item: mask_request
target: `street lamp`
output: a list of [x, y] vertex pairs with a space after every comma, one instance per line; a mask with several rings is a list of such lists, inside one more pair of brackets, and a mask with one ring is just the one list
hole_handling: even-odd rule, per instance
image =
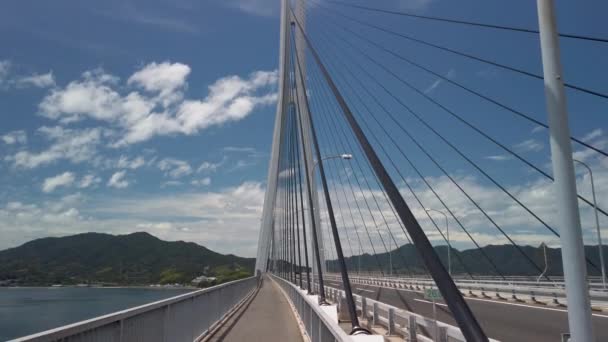
[[593, 203], [595, 216], [597, 236], [598, 240], [598, 246], [600, 259], [603, 288], [606, 289], [606, 278], [604, 262], [603, 253], [603, 247], [601, 234], [600, 229], [598, 213], [595, 190], [594, 181], [592, 170], [587, 164], [579, 160], [573, 159], [574, 162], [578, 163], [587, 169], [589, 173], [590, 177], [592, 193]]
[[427, 213], [430, 212], [436, 212], [441, 214], [445, 217], [446, 227], [446, 232], [448, 248], [448, 254], [447, 252], [448, 260], [448, 272], [450, 276], [452, 275], [451, 268], [451, 246], [449, 232], [449, 225], [448, 216], [442, 211], [430, 208], [426, 208], [425, 210]]
[[[328, 156], [321, 158], [321, 161], [324, 161], [330, 159], [340, 159], [349, 160], [353, 158], [352, 154], [345, 154], [347, 153], [343, 154]], [[313, 170], [314, 171], [316, 166], [318, 165], [318, 161], [314, 161]]]
[[[352, 154], [344, 153], [342, 154], [334, 155], [323, 157], [322, 157], [320, 161], [324, 161], [330, 159], [340, 159], [349, 160], [353, 158]], [[314, 173], [315, 169], [319, 163], [319, 160], [315, 160], [313, 164], [312, 172]], [[347, 237], [348, 239], [348, 234]]]

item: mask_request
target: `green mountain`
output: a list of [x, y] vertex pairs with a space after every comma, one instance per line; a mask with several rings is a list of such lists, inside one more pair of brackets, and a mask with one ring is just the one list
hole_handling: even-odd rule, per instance
[[[512, 245], [489, 245], [478, 249], [472, 249], [460, 251], [453, 248], [451, 250], [452, 270], [453, 274], [464, 274], [468, 272], [474, 275], [498, 275], [493, 266], [486, 260], [485, 254], [503, 275], [539, 275], [545, 266], [544, 255], [542, 247], [518, 246], [525, 255], [537, 265], [538, 269], [534, 267], [518, 249]], [[425, 273], [425, 268], [414, 246], [410, 244], [406, 244], [388, 253], [355, 255], [346, 259], [348, 269], [356, 272], [359, 268], [363, 271], [382, 271], [388, 274], [392, 258], [393, 269], [399, 273], [405, 273], [420, 274]], [[547, 258], [548, 270], [546, 274], [550, 276], [563, 276], [561, 253], [561, 248], [547, 248]], [[600, 266], [598, 246], [585, 246], [585, 256], [596, 266], [587, 265], [588, 274], [595, 276], [600, 275], [599, 264]], [[447, 268], [447, 246], [436, 246], [435, 250]], [[338, 270], [336, 260], [327, 260], [328, 266], [332, 270]], [[604, 248], [604, 259], [608, 261], [608, 248]]]
[[252, 274], [255, 259], [219, 254], [195, 243], [179, 241], [175, 242], [163, 241], [143, 231], [126, 235], [113, 235], [98, 233], [88, 233], [56, 238], [44, 238], [31, 241], [18, 247], [0, 251], [0, 280], [21, 285], [34, 285], [96, 283], [130, 285], [141, 284], [186, 283], [201, 275], [215, 276], [221, 281]]

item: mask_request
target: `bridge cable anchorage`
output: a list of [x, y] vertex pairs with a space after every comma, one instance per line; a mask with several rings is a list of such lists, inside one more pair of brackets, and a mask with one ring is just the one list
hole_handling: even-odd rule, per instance
[[[372, 24], [344, 14], [334, 9], [330, 8], [316, 0], [310, 0], [314, 4], [336, 14], [338, 16], [359, 24], [359, 25], [371, 28], [414, 42], [454, 54], [502, 69], [539, 80], [544, 80], [543, 76], [539, 74], [503, 64], [487, 59], [470, 54], [433, 43], [408, 35], [401, 33]], [[608, 99], [608, 94], [603, 93], [574, 84], [569, 83], [565, 83], [564, 86], [574, 90], [601, 98]]]
[[[470, 128], [506, 152], [519, 160], [552, 182], [554, 180], [552, 176], [522, 156], [490, 136], [455, 112], [423, 92], [422, 90], [416, 87], [376, 60], [364, 51], [356, 46], [342, 35], [336, 35], [341, 37], [340, 42], [345, 43], [352, 49], [383, 70], [394, 78], [438, 107], [454, 118]], [[409, 60], [389, 49], [387, 49], [375, 42], [342, 25], [330, 20], [329, 22], [340, 29], [350, 33], [359, 39], [384, 51], [392, 55], [397, 58], [408, 62]], [[507, 110], [513, 113], [520, 114], [529, 119], [541, 127], [548, 128], [546, 124], [534, 119], [523, 113], [472, 90], [478, 96]], [[585, 147], [605, 156], [608, 156], [608, 153], [598, 148], [575, 137], [571, 137], [572, 140]], [[595, 207], [592, 201], [577, 193], [578, 198], [591, 207]], [[392, 97], [403, 106], [402, 100], [384, 87], [380, 85]], [[462, 87], [454, 81], [446, 77], [441, 75], [441, 78], [452, 84]], [[608, 218], [608, 211], [597, 206], [599, 212]], [[419, 118], [417, 119], [426, 125], [426, 121]], [[377, 83], [379, 83], [374, 76], [370, 76]], [[364, 72], [369, 73], [365, 68]], [[322, 15], [328, 16], [326, 13]]]
[[353, 131], [364, 150], [378, 177], [381, 181], [400, 217], [410, 233], [411, 237], [422, 256], [437, 285], [460, 327], [467, 341], [488, 341], [488, 339], [451, 278], [445, 269], [419, 224], [404, 200], [395, 184], [381, 162], [353, 115], [322, 62], [316, 50], [296, 18], [294, 18], [295, 23], [299, 29], [316, 63], [332, 91]]
[[[509, 31], [535, 34], [539, 34], [539, 31], [535, 29], [531, 29], [516, 27], [490, 24], [478, 22], [456, 19], [433, 16], [429, 16], [421, 15], [409, 12], [389, 10], [383, 9], [348, 3], [341, 1], [331, 0], [327, 0], [327, 2], [336, 4], [341, 6], [355, 8], [375, 12], [395, 15], [441, 22], [481, 27]], [[606, 43], [608, 43], [608, 39], [599, 37], [563, 33], [559, 33], [559, 37]]]
[[[341, 271], [344, 289], [352, 326], [351, 335], [364, 334], [371, 334], [368, 330], [360, 326], [358, 317], [356, 313], [356, 308], [344, 259], [344, 257], [335, 219], [330, 196], [328, 190], [328, 185], [324, 170], [322, 157], [318, 143], [318, 141], [314, 126], [314, 122], [311, 114], [309, 118], [313, 143], [317, 159], [317, 163], [323, 187], [324, 195], [326, 201], [327, 211], [329, 216], [335, 248], [339, 262]], [[301, 67], [296, 44], [295, 49], [295, 57], [298, 68], [298, 73], [301, 80], [305, 80], [302, 74], [302, 65]], [[303, 103], [309, 113], [308, 94], [304, 91], [304, 99]], [[305, 39], [308, 46], [308, 41], [305, 33], [298, 22], [298, 26], [302, 35]], [[297, 23], [298, 21], [292, 8], [292, 20]], [[295, 28], [295, 24], [291, 26]]]
[[[347, 137], [342, 126], [338, 125], [335, 121], [336, 117], [332, 112], [331, 116], [328, 110], [324, 112], [328, 113], [323, 117], [325, 123], [318, 125], [321, 131], [325, 131], [324, 128], [333, 129], [334, 134], [326, 133], [325, 135], [332, 142], [329, 142], [329, 146], [338, 146], [336, 139], [336, 135], [338, 135], [338, 140], [342, 149], [343, 150], [354, 151], [354, 149]], [[371, 190], [372, 188], [367, 180], [367, 178], [363, 176], [371, 195], [386, 226], [390, 236], [397, 247], [399, 245], [394, 236], [381, 207], [378, 202], [375, 192]], [[355, 158], [354, 162], [358, 167], [360, 173], [353, 172], [353, 177], [357, 182], [359, 186], [361, 196], [367, 203], [367, 197], [363, 191], [361, 184], [358, 180], [358, 174], [364, 175], [365, 173], [361, 167], [359, 159]], [[407, 266], [407, 258], [403, 255], [403, 251], [400, 249], [397, 250], [402, 259], [404, 266]], [[370, 216], [375, 223], [373, 212], [368, 203], [367, 206]], [[386, 195], [384, 191], [382, 192], [388, 204], [394, 214], [396, 215]], [[318, 97], [324, 100], [326, 107], [332, 107], [326, 101], [325, 97], [320, 96]], [[342, 177], [337, 170], [335, 173], [343, 184]], [[373, 177], [380, 189], [381, 186], [374, 174]], [[412, 242], [404, 229], [404, 234], [410, 243]], [[382, 236], [376, 223], [376, 228], [382, 241]], [[394, 216], [396, 220], [403, 229], [402, 223], [398, 220], [397, 216]], [[384, 246], [387, 255], [392, 252]], [[336, 132], [342, 133], [343, 138], [340, 138], [340, 134], [336, 134]], [[310, 76], [311, 80], [317, 80], [317, 78]], [[345, 147], [344, 140], [346, 140], [348, 147]], [[383, 266], [379, 266], [379, 270], [383, 270]], [[319, 80], [316, 84], [322, 84]], [[319, 86], [314, 88], [317, 89], [322, 88]], [[332, 118], [331, 123], [329, 122], [329, 118]], [[395, 271], [393, 266], [391, 271]], [[343, 159], [341, 163], [345, 163]], [[330, 128], [330, 123], [333, 128]], [[370, 171], [373, 173], [370, 166]], [[356, 197], [353, 192], [353, 197]], [[369, 167], [368, 163], [365, 164]], [[335, 112], [333, 113], [337, 114], [339, 113]], [[350, 185], [350, 179], [348, 178]]]
[[[467, 235], [471, 241], [475, 244], [482, 255], [489, 263], [496, 273], [504, 279], [502, 274], [480, 246], [462, 224], [428, 182], [399, 146], [394, 139], [378, 121], [375, 115], [370, 115], [381, 129], [382, 129], [402, 155], [404, 156], [411, 166], [417, 172], [419, 176], [426, 184], [436, 197], [442, 204], [445, 208], [458, 223], [462, 229]], [[396, 165], [392, 158], [378, 138], [371, 129], [364, 116], [360, 115], [364, 127], [368, 127], [368, 131], [387, 158], [402, 180], [417, 201], [421, 208], [426, 208], [412, 188], [410, 184]], [[334, 68], [340, 77], [335, 79], [342, 78], [355, 95], [352, 97], [363, 105], [368, 113], [372, 113], [371, 109], [362, 101], [363, 95], [357, 92], [353, 86], [349, 83], [340, 71]], [[447, 242], [447, 240], [431, 215], [425, 211], [425, 213], [431, 221], [442, 238]], [[475, 279], [458, 253], [455, 255], [471, 279]], [[365, 89], [368, 96], [374, 99], [379, 106], [386, 112], [386, 108], [374, 98], [366, 87]], [[331, 62], [332, 58], [327, 58], [329, 66], [334, 64]], [[399, 222], [402, 229], [404, 229], [400, 221]], [[391, 205], [391, 210], [395, 211]], [[362, 83], [358, 80], [361, 87]]]
[[[531, 215], [557, 237], [561, 236], [557, 231], [543, 220], [520, 201], [503, 186], [456, 147], [427, 123], [421, 116], [417, 114], [397, 96], [380, 83], [369, 71], [361, 67], [357, 62], [353, 60], [354, 63], [358, 65], [359, 69], [370, 78], [413, 116], [453, 149], [471, 165], [475, 168], [499, 188], [503, 192], [517, 203], [521, 207]], [[525, 163], [547, 178], [553, 181], [553, 178], [513, 151], [481, 131], [475, 127], [476, 131]], [[401, 82], [413, 88], [408, 82], [399, 77], [364, 53], [359, 53], [393, 75]], [[406, 131], [400, 123], [390, 113], [385, 111], [397, 125], [404, 132], [413, 139]], [[431, 98], [428, 99], [450, 114], [456, 114]], [[588, 264], [595, 269], [599, 270], [598, 266], [588, 258], [586, 258]], [[580, 195], [578, 196], [581, 200], [593, 207], [593, 204], [588, 200]], [[608, 213], [597, 207], [597, 210], [608, 216]], [[348, 44], [351, 48], [355, 49], [348, 41], [343, 39], [342, 41]], [[420, 93], [420, 89], [413, 89]], [[466, 122], [468, 126], [472, 127], [472, 125]], [[425, 93], [422, 95], [428, 98]]]
[[[316, 223], [314, 219], [311, 219], [311, 226], [313, 247], [316, 264], [318, 271], [317, 273], [319, 285], [319, 305], [330, 305], [327, 301], [324, 286], [323, 271], [321, 264], [318, 238]], [[311, 166], [309, 163], [307, 158], [303, 158], [306, 177], [306, 185], [308, 197], [308, 206], [311, 211], [311, 218], [315, 216], [312, 211], [318, 210], [313, 203], [312, 181], [310, 177], [310, 172]], [[295, 108], [298, 121], [299, 131], [300, 137], [302, 137], [301, 142], [302, 151], [304, 151], [304, 135], [302, 113], [298, 93], [295, 91]], [[295, 63], [293, 63], [294, 57], [292, 53], [290, 53], [291, 70], [290, 74], [294, 77], [294, 84], [297, 84], [295, 68]], [[289, 32], [291, 39], [289, 40], [295, 44], [295, 39], [290, 28]], [[302, 79], [299, 81], [303, 83]], [[312, 285], [314, 286], [314, 281]]]

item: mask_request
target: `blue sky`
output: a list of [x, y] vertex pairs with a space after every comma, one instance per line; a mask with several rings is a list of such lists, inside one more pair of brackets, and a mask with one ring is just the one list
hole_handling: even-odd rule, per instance
[[[0, 58], [0, 95], [3, 141], [0, 145], [2, 157], [0, 199], [3, 219], [1, 248], [14, 246], [33, 238], [92, 230], [114, 233], [147, 230], [162, 238], [192, 240], [218, 250], [251, 255], [255, 246], [275, 109], [278, 50], [278, 18], [274, 1], [250, 5], [236, 1], [109, 1], [95, 4], [78, 1], [42, 2], [6, 2], [0, 17], [0, 42], [5, 47]], [[185, 202], [198, 203], [187, 211]], [[213, 228], [201, 226], [214, 221]]]
[[[92, 231], [123, 233], [145, 230], [164, 239], [194, 241], [218, 251], [253, 256], [257, 240], [275, 110], [279, 32], [278, 1], [270, 0], [176, 0], [84, 2], [75, 1], [6, 1], [0, 14], [0, 139], [0, 248], [12, 247], [34, 238]], [[391, 28], [540, 73], [539, 49], [534, 37], [480, 31], [345, 10], [347, 14], [374, 21]], [[415, 52], [414, 57], [454, 79], [518, 105], [545, 121], [542, 86], [533, 82], [365, 30], [360, 31], [404, 53]], [[409, 69], [377, 51], [369, 50], [386, 65], [397, 70], [427, 92], [465, 112], [505, 142], [549, 170], [548, 137], [527, 124], [486, 114], [496, 109], [469, 99], [436, 78]], [[484, 145], [464, 130], [449, 130], [453, 124], [422, 100], [414, 99], [412, 104], [429, 115], [429, 119], [467, 147], [478, 160], [527, 201], [544, 203], [537, 209], [550, 219], [552, 215], [547, 184], [498, 151]], [[516, 26], [536, 27], [536, 10], [530, 1], [453, 2], [442, 0], [381, 1], [374, 6]], [[564, 41], [564, 70], [569, 81], [606, 92], [607, 48], [603, 45]], [[569, 92], [573, 134], [607, 148], [605, 101]], [[560, 31], [608, 37], [603, 15], [608, 6], [598, 0], [585, 7], [569, 1], [558, 1]], [[487, 184], [433, 139], [428, 144], [487, 206], [498, 212], [504, 204]], [[577, 148], [578, 156], [594, 166], [604, 203], [608, 189], [607, 161]], [[544, 239], [529, 221], [518, 220], [516, 212], [501, 214], [510, 225], [522, 230], [522, 241], [535, 244]], [[326, 17], [310, 11], [310, 35], [320, 47], [325, 43], [319, 32]], [[448, 194], [454, 192], [436, 170], [425, 164], [425, 174]], [[473, 214], [470, 225], [477, 225], [480, 239], [489, 244], [493, 236]], [[409, 96], [394, 79], [381, 75], [388, 86]], [[469, 209], [455, 196], [451, 202], [464, 216]], [[586, 176], [580, 173], [581, 192], [589, 194]], [[585, 224], [591, 222], [587, 207], [583, 212]], [[398, 111], [398, 105], [387, 100], [387, 106]], [[417, 212], [424, 225], [429, 223], [421, 212]], [[344, 91], [355, 107], [356, 100]]]

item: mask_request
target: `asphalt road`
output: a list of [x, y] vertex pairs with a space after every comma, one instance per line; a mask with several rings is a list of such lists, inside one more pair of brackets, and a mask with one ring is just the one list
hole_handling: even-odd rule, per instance
[[[467, 302], [488, 336], [501, 341], [518, 341], [557, 342], [561, 341], [561, 333], [568, 331], [567, 312], [564, 308], [560, 308], [509, 302], [466, 298]], [[414, 291], [365, 285], [353, 284], [353, 290], [356, 294], [380, 301], [384, 303], [429, 317], [433, 317], [432, 303], [424, 299], [422, 294]], [[608, 341], [608, 313], [593, 313], [594, 330], [598, 341]], [[445, 303], [437, 301], [437, 319], [450, 324], [457, 325]], [[341, 283], [334, 281], [326, 281], [326, 285], [341, 289]]]

